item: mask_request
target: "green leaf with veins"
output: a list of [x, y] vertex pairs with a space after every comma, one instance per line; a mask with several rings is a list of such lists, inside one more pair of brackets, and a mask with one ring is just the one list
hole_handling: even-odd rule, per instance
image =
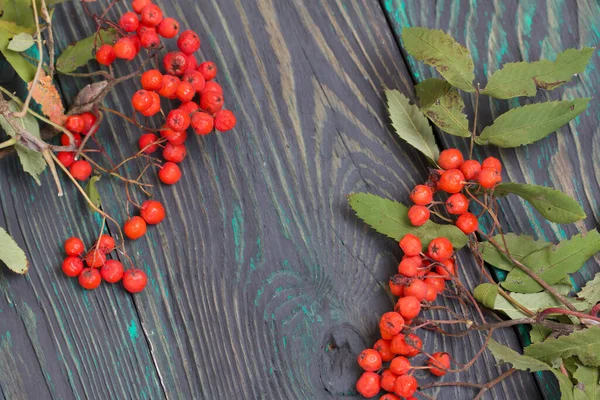
[[[505, 234], [505, 238], [507, 249], [511, 256], [518, 261], [522, 261], [524, 258], [533, 253], [541, 250], [552, 245], [552, 243], [541, 240], [535, 240], [533, 237], [525, 235], [519, 235], [512, 233]], [[514, 267], [514, 265], [505, 254], [501, 252], [490, 243], [486, 241], [479, 244], [483, 257], [486, 262], [499, 269], [506, 271], [511, 271]], [[492, 238], [494, 242], [499, 244], [503, 249], [505, 245], [501, 235], [498, 234]]]
[[4, 229], [0, 227], [0, 259], [11, 271], [21, 274], [25, 274], [28, 270], [29, 263], [24, 252], [13, 239]]
[[471, 137], [468, 127], [468, 121], [466, 116], [462, 111], [465, 106], [462, 98], [456, 89], [451, 86], [448, 82], [434, 78], [430, 78], [418, 84], [415, 88], [417, 95], [420, 99], [421, 111], [437, 126], [443, 131], [456, 136], [465, 137]]
[[524, 351], [525, 355], [535, 358], [543, 362], [551, 362], [556, 359], [577, 356], [582, 363], [587, 366], [600, 367], [600, 336], [600, 327], [596, 326], [590, 326], [582, 330], [574, 332], [570, 334], [556, 338], [549, 338], [542, 342], [525, 347]]

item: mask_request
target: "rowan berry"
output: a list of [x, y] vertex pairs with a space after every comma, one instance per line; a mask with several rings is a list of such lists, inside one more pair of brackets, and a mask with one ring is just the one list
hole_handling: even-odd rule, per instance
[[175, 51], [166, 54], [163, 59], [163, 63], [165, 71], [169, 74], [177, 76], [181, 76], [185, 73], [187, 65], [187, 58], [185, 54], [181, 52]]
[[115, 249], [115, 241], [110, 235], [102, 234], [99, 240], [97, 247], [102, 253], [107, 254], [111, 252]]
[[481, 165], [478, 161], [474, 160], [467, 160], [461, 165], [460, 169], [464, 176], [466, 180], [473, 180], [477, 179], [478, 176], [481, 169]]
[[456, 193], [450, 196], [449, 196], [445, 203], [448, 213], [455, 215], [457, 214], [461, 214], [467, 211], [469, 205], [469, 201], [464, 194], [460, 193]]
[[96, 52], [95, 59], [96, 57], [97, 62], [103, 65], [108, 66], [112, 64], [116, 60], [116, 55], [113, 46], [107, 44], [103, 44], [105, 45], [100, 46]]
[[100, 274], [103, 280], [110, 283], [115, 283], [121, 280], [124, 274], [124, 268], [121, 262], [117, 260], [111, 259], [110, 260], [106, 260], [105, 264], [100, 268]]
[[[69, 146], [73, 143], [67, 134], [62, 134], [61, 137], [61, 145], [65, 146]], [[81, 135], [77, 133], [73, 133], [75, 134], [72, 134], [74, 141], [75, 147], [79, 147], [82, 141]]]
[[236, 118], [234, 114], [229, 110], [220, 110], [216, 112], [214, 120], [215, 127], [218, 131], [223, 132], [230, 130], [234, 128], [236, 124]]
[[455, 274], [455, 264], [454, 259], [450, 258], [441, 262], [441, 265], [437, 265], [435, 268], [436, 273], [441, 276], [443, 276], [445, 280], [450, 280]]
[[123, 278], [123, 285], [126, 290], [131, 293], [137, 293], [142, 291], [145, 287], [147, 283], [147, 278], [146, 274], [142, 270], [136, 269], [131, 269], [124, 272]]
[[170, 162], [165, 162], [161, 168], [158, 173], [159, 179], [164, 183], [169, 185], [174, 184], [180, 180], [182, 174], [180, 169], [176, 163]]
[[207, 80], [204, 88], [201, 93], [202, 94], [209, 92], [214, 92], [218, 94], [222, 95], [223, 93], [222, 87], [217, 83], [213, 81], [209, 81]]
[[214, 118], [209, 114], [202, 112], [197, 112], [192, 115], [191, 122], [192, 127], [195, 133], [199, 135], [205, 135], [210, 133], [213, 131], [214, 123]]
[[132, 42], [134, 46], [136, 54], [137, 55], [140, 51], [142, 46], [141, 45], [141, 41], [138, 35], [136, 34], [131, 34], [133, 35], [129, 35], [128, 37]]
[[405, 320], [415, 318], [420, 313], [421, 307], [420, 300], [413, 296], [405, 296], [398, 299], [396, 304], [394, 310], [402, 315]]
[[101, 283], [102, 278], [98, 269], [94, 268], [84, 268], [80, 274], [78, 281], [80, 285], [84, 288], [88, 290], [92, 290], [97, 288]]
[[75, 152], [58, 152], [57, 155], [58, 160], [67, 168], [68, 168], [74, 163], [75, 159]]
[[478, 221], [476, 216], [469, 212], [465, 212], [458, 217], [455, 224], [462, 232], [468, 235], [474, 232], [478, 229]]
[[392, 336], [397, 334], [403, 329], [404, 325], [404, 320], [400, 314], [396, 312], [387, 312], [382, 315], [379, 325], [380, 329], [380, 332], [385, 332], [388, 336]]
[[391, 361], [395, 356], [391, 351], [390, 342], [389, 340], [380, 339], [374, 344], [373, 349], [377, 351], [378, 351], [381, 356], [382, 361], [387, 362]]
[[189, 114], [179, 109], [175, 109], [170, 111], [167, 117], [166, 122], [168, 127], [172, 130], [177, 132], [186, 130], [189, 126], [191, 121]]
[[187, 113], [191, 116], [195, 111], [199, 110], [199, 106], [196, 102], [190, 101], [188, 101], [183, 103], [177, 108]]
[[163, 19], [163, 15], [162, 11], [159, 6], [153, 4], [149, 4], [141, 10], [141, 23], [146, 26], [151, 26], [153, 27], [158, 25]]
[[414, 279], [406, 284], [404, 288], [404, 296], [413, 296], [420, 301], [424, 300], [426, 296], [427, 290], [427, 285], [422, 281], [418, 279]]
[[406, 357], [413, 357], [420, 353], [420, 349], [422, 348], [422, 343], [421, 339], [417, 336], [413, 334], [406, 335], [401, 334], [394, 336], [391, 342], [391, 346], [392, 350], [395, 354], [402, 355]]
[[196, 92], [193, 87], [189, 82], [185, 81], [181, 81], [177, 86], [176, 91], [176, 95], [178, 99], [182, 102], [187, 102], [191, 101], [194, 97], [196, 93]]
[[119, 22], [120, 27], [126, 32], [132, 32], [136, 31], [139, 25], [139, 19], [137, 14], [133, 12], [126, 12], [120, 17]]
[[193, 53], [200, 48], [200, 39], [194, 31], [190, 30], [184, 30], [179, 36], [177, 40], [177, 45], [180, 50], [184, 53], [188, 55]]
[[70, 166], [69, 170], [71, 174], [75, 179], [80, 181], [84, 181], [88, 179], [92, 173], [92, 166], [88, 161], [84, 160], [77, 160]]
[[187, 55], [186, 62], [186, 67], [185, 72], [190, 72], [196, 70], [198, 65], [197, 60], [194, 55], [190, 54], [191, 55]]
[[88, 267], [93, 268], [99, 268], [105, 263], [106, 259], [105, 253], [98, 249], [92, 249], [87, 253], [85, 257], [85, 261]]
[[152, 103], [150, 107], [146, 110], [144, 111], [140, 111], [141, 114], [148, 117], [154, 115], [159, 112], [161, 108], [161, 104], [160, 97], [156, 92], [149, 92], [150, 95], [152, 99]]
[[138, 38], [149, 32], [155, 32], [156, 34], [156, 27], [144, 25], [142, 23], [138, 28], [135, 36], [139, 37]]
[[446, 170], [453, 169], [459, 169], [464, 160], [462, 153], [458, 149], [452, 148], [451, 149], [443, 150], [440, 155], [438, 159], [438, 163], [440, 167]]
[[428, 358], [428, 364], [430, 367], [430, 371], [433, 375], [440, 376], [444, 376], [450, 367], [450, 357], [448, 353], [444, 352], [436, 352], [431, 355], [432, 358]]
[[182, 80], [191, 84], [193, 88], [196, 92], [200, 92], [204, 89], [205, 85], [205, 80], [203, 76], [200, 72], [196, 71], [189, 71], [184, 74]]
[[404, 285], [399, 278], [398, 280], [397, 277], [400, 277], [400, 275], [396, 275], [390, 279], [388, 283], [390, 288], [391, 293], [395, 296], [402, 296], [404, 291]]
[[427, 289], [426, 295], [425, 298], [426, 301], [431, 303], [435, 301], [437, 297], [437, 292], [432, 286], [426, 285]]
[[80, 274], [84, 267], [83, 262], [79, 257], [74, 256], [70, 256], [65, 258], [62, 264], [62, 269], [63, 273], [70, 277], [75, 277]]
[[429, 244], [428, 247], [428, 253], [429, 257], [436, 261], [443, 261], [451, 257], [453, 253], [452, 243], [448, 239], [444, 237], [434, 238]]
[[358, 359], [358, 363], [361, 368], [366, 371], [376, 371], [380, 369], [382, 365], [382, 358], [380, 354], [377, 350], [371, 349], [365, 349], [359, 354]]
[[138, 216], [134, 216], [129, 219], [125, 223], [123, 227], [124, 234], [130, 239], [135, 240], [143, 236], [146, 232], [146, 223], [143, 218]]
[[97, 118], [96, 117], [93, 113], [89, 112], [85, 112], [81, 114], [80, 115], [84, 122], [84, 128], [82, 133], [86, 134], [89, 133], [93, 126], [96, 122]]
[[148, 200], [141, 204], [140, 215], [144, 220], [148, 224], [157, 224], [164, 220], [165, 216], [165, 210], [163, 206], [159, 201], [153, 200]]
[[150, 154], [158, 150], [158, 145], [155, 143], [158, 141], [158, 137], [155, 134], [151, 133], [146, 133], [139, 138], [139, 145], [140, 151], [142, 151], [146, 154]]
[[172, 75], [165, 74], [167, 75], [163, 75], [162, 87], [158, 92], [159, 95], [166, 98], [173, 99], [176, 97], [176, 92], [177, 86], [181, 80], [177, 77]]
[[413, 226], [421, 226], [429, 220], [430, 216], [430, 211], [427, 207], [418, 205], [414, 205], [409, 208], [408, 217], [410, 221]]
[[417, 275], [418, 271], [422, 264], [422, 260], [420, 256], [407, 256], [405, 255], [402, 259], [398, 266], [398, 273], [404, 276], [409, 277], [413, 277]]
[[394, 374], [390, 369], [386, 369], [382, 372], [381, 377], [381, 388], [387, 391], [392, 392], [393, 392], [394, 388], [394, 383], [398, 375]]
[[203, 92], [200, 98], [200, 105], [201, 109], [202, 109], [210, 114], [214, 114], [222, 108], [223, 104], [223, 96], [215, 92]]
[[65, 240], [64, 247], [65, 253], [69, 256], [77, 257], [82, 255], [85, 251], [85, 247], [83, 241], [76, 237], [72, 237]]
[[[388, 394], [384, 394], [380, 399], [381, 400], [401, 400], [399, 397], [394, 394], [390, 393], [386, 393]], [[395, 383], [395, 380], [394, 381]]]
[[151, 106], [153, 102], [153, 97], [150, 91], [144, 90], [137, 90], [132, 97], [132, 104], [135, 110], [140, 112], [147, 111]]
[[68, 116], [65, 123], [65, 127], [70, 131], [73, 133], [77, 133], [78, 134], [83, 132], [85, 127], [85, 122], [83, 118], [79, 115], [71, 115], [69, 116]]
[[168, 38], [173, 38], [178, 34], [179, 30], [179, 23], [173, 18], [168, 17], [163, 19], [158, 26], [158, 34], [163, 37]]
[[155, 49], [159, 47], [160, 45], [160, 38], [158, 34], [154, 31], [149, 31], [139, 36], [141, 46], [147, 49]]
[[133, 0], [132, 3], [132, 7], [135, 12], [139, 14], [141, 13], [144, 8], [148, 5], [150, 5], [152, 0]]
[[481, 164], [481, 168], [492, 168], [500, 172], [502, 171], [502, 167], [501, 163], [497, 158], [493, 157], [489, 157], [485, 159], [484, 159], [482, 163]]
[[456, 169], [450, 169], [443, 172], [437, 184], [437, 188], [448, 193], [458, 193], [463, 189], [465, 180], [464, 176], [460, 170]]
[[218, 69], [215, 63], [211, 61], [207, 61], [202, 63], [201, 63], [197, 69], [203, 76], [206, 81], [209, 81], [215, 78], [217, 74]]
[[402, 375], [397, 378], [395, 382], [394, 389], [394, 393], [401, 397], [405, 398], [411, 396], [416, 392], [418, 385], [417, 380], [411, 375]]
[[444, 278], [440, 276], [435, 272], [430, 272], [425, 275], [425, 278], [423, 282], [427, 285], [430, 286], [435, 289], [437, 293], [442, 293], [445, 289], [445, 282]]
[[179, 163], [183, 161], [186, 156], [187, 152], [185, 145], [174, 145], [168, 141], [165, 146], [162, 153], [163, 157], [166, 161], [170, 161], [175, 163]]
[[478, 178], [478, 184], [484, 188], [489, 189], [493, 188], [496, 184], [500, 183], [502, 180], [500, 172], [496, 169], [491, 167], [485, 167], [481, 169]]
[[398, 244], [406, 256], [416, 256], [420, 254], [422, 249], [422, 244], [419, 238], [412, 234], [405, 234]]
[[397, 356], [391, 361], [389, 369], [395, 374], [398, 375], [403, 375], [410, 371], [411, 367], [410, 361], [405, 357], [403, 356]]
[[179, 145], [185, 143], [186, 137], [187, 139], [187, 133], [186, 131], [176, 132], [169, 129], [164, 129], [160, 131], [161, 136], [167, 139], [167, 141], [175, 145]]
[[114, 45], [114, 52], [116, 57], [122, 59], [128, 60], [132, 60], [137, 54], [136, 45], [130, 37], [123, 37], [118, 39]]
[[416, 185], [412, 191], [410, 197], [413, 202], [418, 205], [427, 205], [431, 203], [433, 199], [433, 193], [432, 189], [428, 186], [424, 185]]
[[363, 397], [367, 398], [371, 398], [376, 396], [379, 392], [381, 387], [380, 384], [380, 376], [373, 372], [364, 372], [358, 380], [356, 384], [356, 389]]

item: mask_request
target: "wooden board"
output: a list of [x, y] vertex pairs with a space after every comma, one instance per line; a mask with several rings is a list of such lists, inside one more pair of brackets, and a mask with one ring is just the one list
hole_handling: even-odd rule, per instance
[[[360, 372], [355, 362], [357, 353], [376, 339], [378, 317], [393, 305], [385, 285], [400, 257], [398, 245], [367, 229], [348, 209], [345, 194], [364, 190], [406, 202], [410, 189], [425, 178], [424, 160], [389, 131], [381, 89], [385, 86], [411, 93], [412, 82], [382, 8], [370, 6], [365, 2], [322, 2], [222, 0], [218, 2], [163, 2], [164, 11], [199, 33], [203, 41], [199, 60], [211, 59], [218, 63], [227, 106], [238, 115], [238, 125], [232, 133], [189, 138], [182, 182], [173, 187], [157, 186], [154, 194], [167, 205], [168, 219], [128, 246], [133, 261], [151, 276], [146, 292], [130, 297], [118, 286], [84, 292], [60, 273], [61, 242], [74, 233], [91, 242], [101, 222], [90, 214], [70, 185], [64, 198], [56, 198], [48, 181], [40, 189], [20, 172], [15, 158], [1, 160], [0, 222], [25, 248], [34, 264], [27, 279], [0, 271], [0, 367], [0, 398], [244, 398], [355, 398], [354, 383]], [[140, 130], [110, 116], [99, 134], [113, 159], [123, 159], [135, 151]], [[55, 32], [59, 49], [95, 30], [77, 2], [60, 5], [54, 18], [81, 22], [62, 25]], [[541, 397], [532, 375], [516, 373], [487, 394], [488, 398]], [[116, 180], [104, 179], [99, 183], [105, 210], [122, 221], [135, 210], [125, 208], [124, 186]], [[463, 362], [479, 348], [482, 338], [443, 340], [437, 335], [423, 335], [427, 350], [447, 349]], [[447, 379], [487, 382], [503, 371], [487, 352], [469, 373]], [[140, 85], [133, 81], [123, 84], [106, 99], [106, 106], [130, 113], [129, 97]], [[88, 80], [60, 76], [60, 88], [68, 102]], [[429, 393], [444, 399], [463, 399], [474, 394], [470, 389], [447, 388]], [[496, 333], [495, 338], [518, 349], [518, 337], [511, 329]], [[120, 76], [137, 68], [118, 61], [116, 71]], [[122, 2], [108, 15], [115, 22], [126, 6]], [[125, 172], [132, 177], [142, 166], [134, 163]], [[91, 3], [89, 7], [99, 13], [103, 5]]]

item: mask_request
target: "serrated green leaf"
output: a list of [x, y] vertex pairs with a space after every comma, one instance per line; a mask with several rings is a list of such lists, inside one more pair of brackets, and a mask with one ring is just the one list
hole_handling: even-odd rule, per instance
[[541, 140], [573, 119], [586, 109], [590, 100], [589, 98], [581, 98], [571, 101], [556, 101], [531, 104], [512, 109], [496, 118], [493, 124], [485, 127], [480, 136], [475, 141], [481, 145], [491, 144], [500, 147], [509, 148], [521, 146]]
[[0, 29], [0, 51], [2, 54], [21, 78], [26, 82], [32, 82], [36, 72], [36, 67], [32, 64], [19, 53], [8, 49], [9, 41], [13, 35]]
[[13, 22], [21, 26], [35, 29], [35, 22], [31, 0], [0, 0], [0, 10], [2, 10], [1, 19], [7, 21]]
[[475, 77], [473, 71], [474, 65], [470, 54], [468, 50], [449, 35], [440, 30], [436, 30], [419, 27], [408, 27], [403, 29], [401, 35], [406, 51], [418, 60], [436, 68], [439, 73], [452, 85], [467, 92], [473, 92], [474, 90], [472, 83]]
[[600, 378], [600, 369], [595, 367], [585, 366], [579, 363], [576, 363], [577, 367], [576, 371], [573, 373], [573, 377], [577, 380], [576, 390], [578, 389], [584, 392], [587, 397], [587, 399], [591, 400], [600, 399], [600, 386], [599, 382]]
[[[511, 256], [518, 261], [522, 261], [522, 259], [533, 253], [541, 250], [552, 245], [552, 243], [540, 240], [535, 240], [533, 237], [525, 235], [517, 235], [512, 233], [505, 234], [506, 245]], [[499, 269], [506, 271], [510, 271], [514, 268], [514, 264], [509, 260], [507, 256], [498, 250], [493, 245], [488, 242], [480, 242], [480, 247], [484, 260], [491, 265]], [[502, 247], [504, 247], [504, 243], [500, 234], [491, 238]]]
[[399, 137], [428, 157], [434, 164], [439, 156], [439, 149], [437, 146], [433, 132], [426, 118], [416, 105], [411, 105], [408, 98], [399, 91], [386, 89], [385, 92], [389, 112], [392, 125]]
[[[98, 208], [101, 204], [101, 198], [96, 186], [97, 182], [100, 180], [100, 176], [95, 175], [91, 177], [86, 186], [85, 189], [86, 194], [93, 204]], [[94, 211], [89, 204], [88, 205], [92, 211]]]
[[[565, 308], [552, 294], [545, 292], [523, 294], [521, 293], [511, 293], [510, 295], [516, 302], [535, 313], [541, 310], [552, 307], [555, 308]], [[528, 316], [523, 313], [502, 296], [497, 296], [493, 309], [505, 313], [509, 318], [514, 319], [525, 318]], [[580, 311], [586, 311], [589, 307], [589, 303], [582, 301], [578, 301], [574, 299], [570, 299], [574, 307]], [[564, 294], [564, 290], [558, 290]]]
[[490, 309], [494, 309], [496, 303], [496, 299], [498, 294], [498, 285], [488, 283], [484, 283], [479, 285], [474, 289], [473, 294], [475, 299]]
[[421, 239], [423, 246], [427, 246], [432, 239], [443, 236], [449, 239], [452, 243], [455, 249], [459, 249], [465, 246], [467, 242], [467, 236], [461, 231], [453, 225], [442, 225], [429, 221], [419, 227], [412, 226], [407, 216], [408, 208], [400, 203], [367, 193], [357, 193], [347, 196], [351, 207], [355, 212], [357, 216], [378, 232], [398, 241], [405, 235], [409, 233], [416, 235]]
[[27, 274], [29, 263], [25, 254], [23, 251], [14, 240], [4, 229], [0, 227], [0, 260], [10, 269], [14, 272], [21, 274]]
[[30, 48], [34, 44], [34, 40], [32, 36], [28, 33], [20, 33], [13, 37], [10, 41], [7, 48], [10, 50], [17, 52], [22, 52]]
[[592, 305], [592, 306], [600, 302], [600, 272], [595, 274], [595, 276], [592, 280], [588, 281], [585, 285], [577, 295], [578, 298], [584, 299]]
[[65, 49], [56, 60], [56, 69], [61, 72], [69, 73], [84, 65], [90, 60], [94, 59], [94, 46], [95, 42], [99, 46], [103, 43], [112, 43], [116, 37], [116, 29], [100, 30], [100, 37], [96, 38], [96, 34], [81, 40]]
[[524, 354], [544, 362], [550, 362], [555, 359], [560, 358], [565, 358], [573, 356], [577, 356], [584, 365], [598, 367], [600, 366], [600, 335], [600, 327], [596, 326], [591, 326], [582, 330], [574, 332], [568, 335], [555, 338], [549, 338], [542, 343], [532, 344], [524, 349]]
[[421, 111], [437, 126], [443, 131], [456, 136], [465, 137], [470, 137], [471, 135], [468, 129], [468, 121], [466, 115], [461, 112], [465, 106], [462, 98], [456, 89], [451, 86], [448, 82], [434, 78], [429, 78], [415, 86], [417, 95], [420, 99]]
[[544, 217], [551, 222], [560, 223], [570, 223], [578, 221], [586, 217], [585, 212], [579, 203], [571, 197], [563, 192], [552, 188], [535, 185], [509, 182], [497, 185], [494, 194], [497, 196], [504, 196], [508, 194], [515, 194], [527, 201]]
[[580, 50], [574, 49], [568, 49], [557, 55], [556, 61], [542, 60], [530, 63], [526, 62], [510, 63], [505, 64], [500, 70], [494, 72], [485, 88], [481, 93], [500, 99], [505, 99], [522, 96], [535, 96], [538, 87], [547, 90], [552, 90], [569, 81], [575, 74], [583, 72], [595, 50], [596, 49], [587, 47]]
[[541, 342], [547, 338], [552, 332], [552, 330], [542, 325], [536, 324], [532, 324], [531, 326], [530, 337], [532, 343], [537, 343]]
[[[576, 272], [590, 257], [600, 250], [600, 235], [596, 229], [588, 232], [585, 236], [581, 234], [573, 236], [572, 238], [561, 242], [556, 246], [549, 247], [525, 257], [522, 262], [546, 282], [552, 285], [562, 280], [567, 274]], [[542, 290], [543, 288], [520, 269], [515, 268], [507, 275], [506, 280], [500, 284], [508, 290], [523, 293], [534, 293]]]

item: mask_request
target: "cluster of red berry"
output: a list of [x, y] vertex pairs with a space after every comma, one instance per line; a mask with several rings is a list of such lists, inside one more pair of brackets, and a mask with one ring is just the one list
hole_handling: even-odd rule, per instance
[[[64, 244], [64, 249], [67, 256], [64, 260], [62, 265], [62, 269], [65, 274], [70, 277], [78, 277], [79, 284], [84, 288], [90, 290], [95, 289], [100, 285], [103, 280], [109, 283], [116, 283], [122, 280], [124, 288], [131, 293], [137, 293], [142, 291], [145, 287], [147, 283], [147, 277], [143, 270], [135, 269], [130, 269], [125, 271], [121, 262], [115, 259], [107, 259], [107, 255], [115, 249], [115, 241], [110, 235], [102, 234], [95, 245], [86, 253], [84, 243], [80, 238], [72, 237], [66, 240]], [[87, 266], [84, 269], [84, 261]]]
[[501, 174], [502, 167], [500, 161], [493, 157], [488, 157], [481, 163], [475, 160], [464, 160], [462, 153], [456, 149], [448, 149], [441, 152], [438, 163], [442, 170], [433, 170], [427, 182], [416, 186], [411, 193], [410, 197], [414, 204], [408, 211], [408, 217], [413, 226], [421, 226], [429, 220], [432, 206], [440, 203], [432, 201], [435, 191], [445, 192], [451, 195], [445, 200], [446, 211], [451, 215], [458, 215], [454, 224], [466, 234], [470, 234], [478, 230], [478, 221], [476, 216], [468, 211], [469, 200], [462, 192], [465, 187], [472, 185], [478, 185], [485, 189], [492, 189], [502, 181]]
[[[399, 297], [393, 311], [384, 313], [381, 318], [379, 325], [381, 337], [372, 348], [363, 350], [358, 357], [359, 366], [365, 371], [356, 383], [356, 390], [366, 398], [375, 397], [382, 389], [390, 393], [384, 395], [380, 400], [398, 400], [403, 397], [409, 400], [417, 400], [413, 396], [419, 385], [413, 374], [415, 370], [409, 359], [421, 353], [422, 341], [414, 332], [416, 328], [411, 325], [420, 312], [422, 302], [430, 303], [436, 300], [437, 295], [445, 290], [445, 281], [455, 276], [455, 262], [453, 257], [454, 251], [451, 243], [447, 238], [441, 237], [433, 239], [428, 245], [426, 253], [423, 253], [421, 240], [416, 235], [406, 234], [399, 243], [404, 255], [398, 267], [398, 273], [390, 279], [389, 284], [392, 294]], [[427, 362], [429, 371], [435, 376], [443, 376], [451, 366], [449, 353], [437, 352], [430, 356]], [[383, 362], [390, 364], [383, 369]]]
[[[80, 145], [82, 141], [82, 135], [92, 135], [96, 132], [90, 132], [96, 122], [96, 116], [90, 112], [85, 112], [79, 115], [71, 115], [66, 118], [65, 126], [73, 135], [76, 147]], [[57, 157], [62, 164], [67, 167], [74, 178], [80, 181], [85, 181], [90, 177], [93, 171], [92, 165], [86, 160], [81, 159], [75, 160], [76, 152], [58, 152]], [[61, 145], [66, 146], [71, 145], [71, 139], [64, 133], [61, 137]]]

